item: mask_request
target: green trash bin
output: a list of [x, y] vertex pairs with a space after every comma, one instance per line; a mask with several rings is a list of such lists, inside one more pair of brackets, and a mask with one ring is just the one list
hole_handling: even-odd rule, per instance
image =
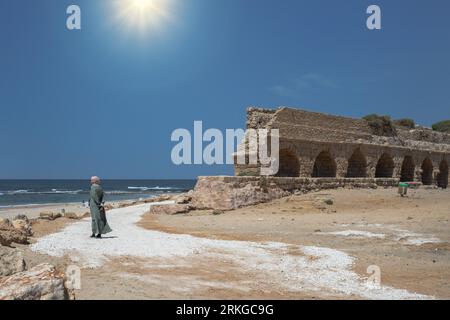
[[402, 197], [406, 195], [407, 194], [407, 190], [409, 186], [409, 184], [407, 183], [400, 182], [399, 185], [398, 192]]

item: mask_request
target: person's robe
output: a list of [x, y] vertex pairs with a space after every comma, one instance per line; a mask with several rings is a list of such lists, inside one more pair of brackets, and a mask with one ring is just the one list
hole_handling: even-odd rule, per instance
[[112, 231], [107, 222], [105, 211], [103, 207], [103, 200], [104, 194], [103, 190], [100, 185], [96, 184], [91, 185], [90, 198], [90, 207], [92, 222], [92, 234], [104, 234], [108, 233]]

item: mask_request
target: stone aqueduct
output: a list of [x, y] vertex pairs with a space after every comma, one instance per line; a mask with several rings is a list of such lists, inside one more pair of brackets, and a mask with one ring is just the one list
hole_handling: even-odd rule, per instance
[[[280, 152], [278, 177], [331, 178], [370, 178], [397, 179], [401, 181], [416, 181], [426, 185], [436, 185], [443, 188], [448, 187], [450, 155], [450, 135], [433, 131], [426, 128], [418, 128], [411, 130], [403, 128], [396, 128], [396, 134], [392, 136], [381, 136], [375, 135], [366, 120], [354, 119], [288, 108], [270, 109], [250, 108], [248, 111], [247, 128], [256, 129], [260, 128], [279, 129], [280, 135]], [[259, 175], [260, 164], [244, 165], [235, 164], [235, 176]], [[244, 141], [240, 147], [241, 152], [248, 143]]]
[[397, 178], [401, 181], [419, 181], [426, 185], [436, 184], [441, 187], [447, 187], [449, 171], [448, 161], [439, 154], [423, 154], [419, 152], [409, 152], [402, 150], [387, 150], [383, 147], [361, 146], [354, 145], [338, 146], [310, 143], [306, 146], [299, 143], [283, 143], [280, 149], [280, 167], [278, 177], [310, 177], [315, 178], [328, 177], [351, 178]]

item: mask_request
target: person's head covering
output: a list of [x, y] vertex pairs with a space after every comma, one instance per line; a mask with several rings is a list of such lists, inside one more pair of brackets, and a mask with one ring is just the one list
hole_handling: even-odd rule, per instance
[[92, 176], [91, 179], [91, 183], [94, 184], [99, 184], [101, 180], [100, 179], [98, 176]]

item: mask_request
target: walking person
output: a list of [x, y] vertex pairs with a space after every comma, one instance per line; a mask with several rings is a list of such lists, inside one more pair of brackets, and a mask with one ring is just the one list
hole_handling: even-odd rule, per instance
[[93, 176], [91, 179], [91, 183], [90, 198], [89, 202], [92, 221], [92, 233], [91, 238], [101, 238], [101, 234], [106, 234], [112, 231], [108, 223], [106, 218], [105, 209], [103, 205], [104, 201], [104, 194], [103, 190], [101, 186], [101, 181], [99, 177]]

